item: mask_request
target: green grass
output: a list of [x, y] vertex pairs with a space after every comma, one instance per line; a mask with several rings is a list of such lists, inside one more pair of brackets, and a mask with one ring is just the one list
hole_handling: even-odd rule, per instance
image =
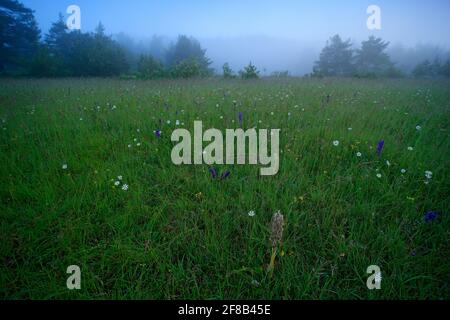
[[[93, 79], [89, 80], [0, 80], [0, 131], [0, 297], [4, 299], [415, 299], [450, 299], [449, 138], [450, 82], [391, 80], [307, 79], [246, 81], [230, 80], [146, 82]], [[237, 128], [238, 111], [244, 113], [245, 127], [281, 129], [280, 144], [281, 151], [280, 172], [275, 177], [260, 177], [259, 166], [217, 166], [220, 172], [230, 170], [232, 175], [225, 181], [212, 180], [206, 165], [178, 167], [172, 164], [170, 136], [178, 119], [191, 131], [195, 119], [203, 120], [204, 128]], [[282, 247], [283, 255], [278, 255], [273, 276], [269, 277], [266, 271], [270, 258], [270, 219], [280, 209], [286, 221]], [[82, 291], [69, 291], [66, 287], [68, 265], [79, 265], [82, 270]], [[366, 268], [371, 265], [380, 265], [383, 277], [381, 290], [368, 290]], [[437, 220], [425, 224], [424, 213], [431, 210], [441, 212]], [[128, 192], [113, 186], [120, 174], [129, 186]], [[381, 138], [386, 141], [381, 159], [376, 154], [376, 145]], [[434, 172], [430, 184], [424, 183], [426, 169]], [[153, 131], [162, 128], [162, 138], [157, 140]], [[250, 210], [257, 212], [253, 218], [247, 214]], [[333, 146], [334, 139], [341, 141], [338, 147]], [[332, 99], [325, 103], [328, 93]]]

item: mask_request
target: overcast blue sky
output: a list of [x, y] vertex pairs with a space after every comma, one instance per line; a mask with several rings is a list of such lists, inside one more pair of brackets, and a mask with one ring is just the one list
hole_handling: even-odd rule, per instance
[[200, 38], [233, 37], [252, 35], [261, 35], [303, 40], [318, 40], [322, 42], [335, 33], [354, 39], [363, 39], [373, 32], [366, 29], [366, 9], [371, 3], [380, 6], [382, 11], [382, 30], [375, 33], [390, 41], [401, 41], [409, 46], [417, 42], [435, 43], [445, 46], [450, 46], [450, 0], [444, 0], [326, 0], [316, 1], [294, 0], [82, 0], [21, 0], [24, 4], [36, 11], [36, 16], [43, 31], [47, 31], [52, 21], [56, 20], [58, 12], [65, 13], [67, 7], [72, 4], [80, 6], [82, 14], [82, 28], [86, 31], [92, 30], [101, 20], [109, 33], [125, 32], [138, 37], [142, 37], [154, 34], [173, 36], [180, 34], [192, 35]]

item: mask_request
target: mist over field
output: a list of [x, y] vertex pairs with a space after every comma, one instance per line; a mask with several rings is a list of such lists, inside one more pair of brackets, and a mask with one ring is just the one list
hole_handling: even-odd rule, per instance
[[[198, 38], [201, 43], [207, 51], [207, 56], [211, 58], [213, 68], [219, 73], [224, 63], [228, 62], [234, 70], [239, 70], [251, 61], [261, 69], [263, 75], [268, 75], [272, 72], [288, 70], [292, 75], [299, 76], [311, 73], [314, 63], [317, 59], [322, 48], [326, 43], [328, 39], [321, 41], [289, 39], [281, 37], [262, 35], [252, 36]], [[406, 45], [399, 41], [392, 42], [388, 50], [393, 62], [402, 70], [409, 72], [419, 63], [425, 60], [432, 60], [438, 58], [444, 61], [450, 58], [450, 52], [447, 45], [440, 45], [427, 42], [421, 42], [411, 46]], [[147, 53], [151, 48], [152, 38], [134, 38], [123, 33], [113, 35], [118, 40], [125, 36], [129, 39], [124, 43], [128, 48], [132, 48], [136, 54]], [[158, 36], [161, 40], [163, 47], [159, 52], [164, 52], [168, 45], [177, 39], [164, 36]], [[353, 47], [357, 48], [360, 44], [356, 43]]]
[[[148, 1], [130, 0], [126, 5], [121, 1], [93, 1], [81, 0], [74, 3], [80, 6], [82, 14], [82, 32], [93, 31], [98, 23], [102, 22], [106, 29], [106, 33], [116, 36], [123, 33], [128, 36], [136, 43], [141, 43], [140, 48], [134, 48], [137, 54], [145, 53], [153, 35], [164, 38], [164, 49], [181, 34], [197, 38], [205, 49], [214, 69], [220, 73], [223, 64], [228, 62], [233, 70], [239, 70], [251, 61], [260, 69], [262, 75], [268, 75], [272, 72], [288, 70], [292, 75], [310, 74], [320, 52], [330, 37], [338, 34], [344, 39], [350, 39], [357, 49], [371, 34], [391, 43], [387, 50], [396, 64], [401, 70], [409, 72], [420, 62], [439, 58], [444, 61], [449, 58], [450, 38], [449, 34], [450, 2], [445, 0], [420, 1], [416, 0], [380, 1], [364, 0], [338, 1], [328, 0], [315, 2], [311, 1], [239, 1], [213, 2], [204, 0], [196, 1]], [[37, 20], [44, 33], [48, 31], [52, 22], [56, 21], [58, 12], [65, 14], [65, 10], [74, 1], [45, 1], [25, 0], [24, 3], [36, 11]], [[382, 30], [368, 30], [366, 23], [368, 16], [366, 9], [373, 3], [381, 8]]]

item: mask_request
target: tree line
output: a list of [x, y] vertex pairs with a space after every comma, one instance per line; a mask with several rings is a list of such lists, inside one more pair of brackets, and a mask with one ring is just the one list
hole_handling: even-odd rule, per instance
[[[16, 0], [0, 0], [0, 74], [13, 75], [23, 75], [39, 77], [108, 77], [125, 75], [145, 79], [207, 77], [214, 75], [214, 71], [210, 66], [212, 62], [207, 56], [199, 41], [192, 37], [181, 35], [165, 49], [160, 45], [144, 54], [134, 57], [134, 53], [119, 41], [110, 36], [106, 35], [104, 26], [100, 23], [94, 32], [71, 31], [67, 27], [62, 14], [52, 25], [47, 34], [42, 35], [36, 22], [33, 11]], [[327, 43], [314, 66], [311, 76], [321, 77], [325, 76], [358, 77], [396, 77], [405, 76], [396, 67], [386, 52], [389, 43], [372, 36], [361, 44], [360, 49], [354, 49], [350, 40], [343, 41], [339, 35], [335, 35]], [[436, 59], [432, 62], [424, 61], [416, 66], [411, 74], [416, 77], [450, 77], [450, 60], [445, 62]], [[261, 77], [257, 67], [251, 63], [235, 74], [228, 63], [224, 63], [222, 77], [227, 78], [255, 79]], [[286, 71], [273, 73], [273, 77], [286, 77], [290, 74]], [[159, 39], [152, 39], [157, 43]]]
[[[42, 36], [32, 11], [16, 0], [1, 0], [0, 5], [0, 73], [11, 75], [26, 75], [40, 77], [103, 77], [118, 76], [130, 73], [129, 51], [110, 36], [106, 35], [104, 26], [100, 23], [94, 32], [82, 32], [78, 30], [69, 30], [61, 13], [57, 21], [53, 23], [47, 34]], [[134, 71], [135, 75], [143, 78], [194, 77], [209, 76], [213, 74], [213, 70], [209, 67], [211, 62], [206, 56], [206, 52], [197, 40], [183, 35], [178, 37], [177, 41], [169, 46], [164, 55], [164, 61], [159, 60], [149, 54], [140, 56]]]
[[[395, 65], [391, 60], [390, 56], [385, 52], [390, 43], [384, 41], [371, 35], [368, 40], [362, 42], [360, 49], [354, 49], [351, 40], [342, 40], [339, 35], [334, 35], [327, 43], [314, 67], [312, 76], [342, 76], [347, 77], [351, 76], [362, 77], [400, 77], [404, 75]], [[412, 73], [413, 76], [418, 77], [439, 76], [450, 77], [450, 60], [443, 64], [438, 58], [432, 63], [426, 60], [416, 66]]]

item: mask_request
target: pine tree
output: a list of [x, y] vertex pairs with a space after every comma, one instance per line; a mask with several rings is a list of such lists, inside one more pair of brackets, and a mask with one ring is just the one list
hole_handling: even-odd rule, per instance
[[258, 79], [259, 77], [259, 73], [260, 73], [257, 69], [255, 65], [254, 65], [250, 62], [248, 66], [244, 67], [244, 70], [242, 70], [239, 72], [242, 79]]
[[385, 51], [389, 45], [389, 42], [385, 42], [380, 38], [375, 38], [374, 36], [370, 36], [368, 40], [363, 42], [362, 43], [361, 49], [357, 50], [355, 59], [355, 63], [358, 75], [363, 76], [382, 76], [392, 72], [394, 65], [391, 61], [389, 55]]
[[16, 71], [19, 69], [25, 69], [29, 68], [30, 57], [33, 57], [37, 50], [40, 37], [40, 33], [32, 10], [27, 8], [16, 0], [2, 0], [0, 3], [0, 72], [9, 70]]
[[48, 45], [50, 49], [54, 49], [55, 50], [59, 49], [64, 45], [65, 37], [68, 33], [68, 29], [63, 16], [61, 13], [59, 13], [58, 20], [52, 24], [51, 28], [50, 28], [45, 40], [46, 44]]
[[335, 35], [328, 41], [326, 47], [322, 51], [320, 55], [319, 61], [315, 62], [314, 73], [315, 75], [326, 76], [348, 76], [352, 75], [354, 68], [352, 62], [353, 55], [352, 44], [350, 40], [342, 41], [339, 35]]

